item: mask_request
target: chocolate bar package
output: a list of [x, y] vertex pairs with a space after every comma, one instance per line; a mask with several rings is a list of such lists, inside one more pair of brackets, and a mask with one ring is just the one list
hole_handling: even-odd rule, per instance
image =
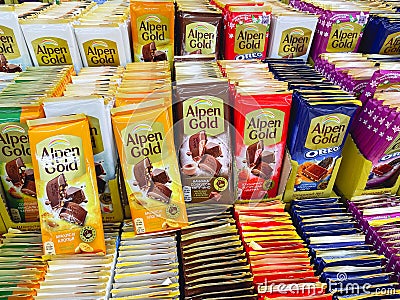
[[99, 197], [97, 191], [94, 162], [88, 121], [86, 115], [65, 116], [28, 121], [31, 150], [34, 154], [32, 159], [35, 178], [36, 190], [39, 208], [44, 253], [49, 255], [60, 254], [73, 254], [82, 248], [87, 249], [83, 252], [105, 252], [105, 246]]
[[129, 16], [129, 5], [125, 2], [118, 2], [108, 2], [103, 5], [97, 6], [89, 12], [80, 17], [77, 23], [74, 27], [76, 38], [82, 58], [84, 66], [123, 66], [132, 61], [131, 57], [130, 42], [128, 28], [130, 27]]
[[281, 3], [272, 3], [272, 12], [270, 32], [268, 51], [268, 58], [294, 58], [307, 60], [315, 32], [316, 25], [318, 20], [317, 16], [308, 15], [292, 9], [289, 9], [289, 6], [277, 5]]
[[[292, 159], [298, 162], [299, 166], [295, 184], [295, 191], [325, 189], [330, 179], [330, 175], [335, 164], [337, 158], [341, 156], [341, 152], [350, 126], [353, 115], [359, 106], [359, 102], [355, 100], [341, 100], [327, 102], [330, 100], [318, 102], [314, 101], [306, 95], [303, 96], [301, 92], [296, 92], [292, 95], [295, 105], [292, 110], [297, 112], [296, 118], [292, 118], [290, 134], [288, 144]], [[321, 97], [325, 97], [322, 92]]]
[[176, 234], [172, 232], [159, 233], [148, 235], [136, 235], [133, 231], [132, 224], [128, 225], [125, 222], [121, 236], [120, 245], [118, 251], [119, 256], [115, 268], [115, 275], [111, 293], [112, 297], [118, 299], [129, 296], [135, 299], [140, 299], [156, 297], [162, 295], [169, 299], [179, 299], [179, 267]]
[[249, 5], [237, 4], [233, 3], [225, 6], [223, 11], [224, 19], [224, 30], [225, 34], [224, 39], [224, 59], [229, 60], [242, 60], [265, 59], [267, 55], [268, 40], [270, 25], [271, 8], [269, 6], [265, 5], [260, 6], [255, 4]]
[[[372, 250], [370, 246], [366, 244], [366, 238], [362, 232], [351, 233], [353, 232], [344, 233], [343, 230], [331, 230], [320, 236], [313, 233], [319, 233], [322, 227], [311, 227], [304, 222], [309, 218], [305, 215], [309, 209], [317, 206], [322, 208], [327, 205], [334, 206], [338, 204], [344, 209], [344, 206], [335, 198], [327, 199], [314, 199], [294, 200], [292, 203], [291, 214], [297, 220], [295, 224], [301, 235], [305, 240], [310, 249], [311, 261], [315, 265], [316, 274], [320, 276], [320, 280], [328, 284], [328, 291], [335, 292], [337, 296], [346, 294], [350, 295], [357, 292], [345, 288], [342, 284], [368, 284], [367, 290], [370, 294], [376, 289], [378, 285], [391, 287], [398, 285], [394, 280], [393, 273], [388, 272], [386, 268], [386, 258]], [[319, 214], [311, 217], [317, 223], [324, 220], [323, 224], [327, 227], [346, 228], [350, 229], [352, 225], [355, 230], [359, 225], [356, 220], [336, 220], [334, 223], [329, 221], [331, 213], [329, 209], [327, 210], [320, 210]]]
[[1, 166], [0, 173], [2, 185], [5, 195], [5, 199], [12, 221], [17, 222], [35, 222], [39, 220], [39, 212], [37, 203], [35, 181], [32, 164], [31, 151], [28, 136], [26, 121], [38, 118], [43, 117], [43, 112], [40, 104], [22, 105], [16, 104], [0, 105], [1, 116], [0, 119], [0, 126], [1, 138], [0, 142], [1, 148]]
[[3, 33], [2, 49], [3, 49], [2, 53], [8, 62], [12, 64], [11, 69], [16, 66], [21, 67], [24, 69], [28, 66], [31, 66], [32, 64], [26, 44], [25, 44], [23, 35], [20, 26], [18, 22], [18, 16], [14, 7], [10, 6], [3, 6], [0, 12], [0, 27]]
[[176, 145], [179, 152], [179, 164], [185, 198], [185, 201], [194, 203], [201, 202], [227, 204], [233, 202], [232, 193], [233, 189], [232, 176], [232, 164], [230, 116], [228, 86], [227, 81], [222, 79], [207, 79], [192, 83], [181, 81], [177, 82], [175, 103], [176, 107], [176, 115], [175, 126], [177, 126], [176, 135]]
[[[44, 110], [47, 117], [54, 117], [77, 113], [84, 113], [88, 116], [90, 131], [92, 145], [95, 164], [95, 169], [98, 191], [101, 203], [109, 203], [111, 196], [108, 181], [115, 178], [116, 161], [117, 161], [111, 124], [110, 107], [113, 103], [111, 102], [107, 104], [102, 97], [90, 96], [92, 97], [71, 97], [49, 98], [44, 101]], [[112, 212], [112, 209], [102, 209], [103, 213]]]
[[33, 17], [20, 20], [21, 28], [32, 59], [35, 66], [73, 65], [77, 73], [82, 68], [82, 62], [76, 40], [72, 23], [75, 17], [82, 14], [94, 5], [90, 3], [69, 2], [54, 6], [52, 6]]
[[239, 190], [238, 197], [242, 199], [256, 199], [271, 198], [277, 196], [285, 147], [286, 136], [289, 123], [289, 119], [292, 94], [288, 91], [276, 92], [272, 91], [266, 92], [258, 92], [239, 88], [236, 92], [234, 108], [235, 108], [235, 116], [234, 123], [236, 130], [236, 146], [235, 151], [237, 175], [237, 179]]
[[[172, 125], [169, 111], [162, 108], [150, 111], [137, 109], [129, 105], [112, 110], [112, 120], [120, 159], [134, 227], [137, 234], [167, 230], [177, 229], [187, 224], [187, 217], [177, 162], [175, 154]], [[131, 118], [134, 112], [135, 117]]]
[[396, 45], [396, 40], [399, 33], [399, 21], [398, 17], [394, 14], [382, 14], [378, 15], [372, 15], [369, 19], [367, 24], [365, 28], [365, 35], [361, 41], [359, 48], [359, 53], [373, 54], [377, 53], [381, 54], [390, 55], [396, 55], [400, 54], [400, 49]]
[[193, 7], [193, 3], [189, 5], [184, 2], [182, 3], [178, 2], [176, 21], [177, 26], [177, 55], [181, 56], [192, 55], [196, 55], [196, 59], [206, 56], [217, 58], [219, 57], [221, 40], [220, 39], [222, 27], [222, 16], [221, 11], [214, 9], [209, 6], [199, 4], [198, 7]]
[[172, 1], [154, 1], [150, 2], [142, 1], [132, 1], [130, 5], [131, 17], [133, 50], [135, 62], [147, 62], [168, 61], [171, 67], [172, 66], [174, 51], [174, 5]]

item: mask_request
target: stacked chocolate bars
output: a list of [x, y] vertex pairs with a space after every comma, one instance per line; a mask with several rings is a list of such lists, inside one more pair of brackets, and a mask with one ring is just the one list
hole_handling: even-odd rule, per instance
[[296, 200], [292, 201], [291, 213], [293, 221], [300, 235], [308, 245], [311, 262], [314, 266], [314, 271], [321, 281], [327, 284], [327, 290], [335, 294], [335, 299], [357, 299], [357, 296], [362, 296], [362, 299], [399, 299], [399, 286], [393, 272], [387, 270], [388, 261], [381, 253], [377, 253], [373, 250], [369, 241], [359, 228], [357, 223], [351, 214], [347, 212], [343, 204], [336, 197], [335, 198], [313, 199]]
[[179, 268], [176, 239], [176, 234], [172, 232], [151, 234], [136, 236], [133, 231], [132, 222], [124, 223], [124, 225], [118, 252], [118, 260], [115, 269], [115, 275], [111, 293], [113, 299], [141, 299], [180, 299], [179, 282]]
[[9, 232], [4, 234], [1, 240], [0, 257], [0, 267], [3, 279], [0, 285], [0, 294], [7, 299], [8, 297], [18, 299], [33, 299], [40, 285], [43, 280], [47, 270], [47, 265], [41, 256], [43, 252], [40, 232], [26, 231], [22, 232], [10, 228]]
[[48, 268], [47, 273], [37, 292], [37, 296], [35, 298], [40, 300], [45, 299], [62, 299], [71, 298], [83, 300], [96, 299], [108, 299], [111, 288], [113, 272], [117, 257], [117, 241], [119, 238], [120, 223], [109, 223], [104, 226], [105, 239], [106, 243], [106, 255], [90, 254], [89, 245], [80, 245], [75, 251], [77, 255], [59, 255], [52, 257], [48, 264]]
[[211, 215], [193, 222], [187, 227], [182, 229], [180, 244], [180, 251], [182, 259], [182, 266], [183, 270], [182, 283], [184, 299], [190, 300], [213, 299], [247, 299], [245, 300], [257, 299], [252, 282], [252, 276], [250, 270], [242, 244], [238, 235], [234, 220], [229, 210]]
[[309, 299], [328, 300], [332, 299], [332, 294], [326, 294], [326, 285], [319, 282], [310, 263], [307, 249], [293, 226], [289, 214], [284, 210], [284, 206], [279, 200], [259, 203], [241, 204], [235, 204], [235, 216], [240, 232], [250, 263], [252, 272], [254, 277], [253, 281], [258, 293], [258, 299], [291, 299], [292, 296], [296, 299]]
[[122, 67], [114, 67], [108, 66], [106, 67], [90, 67], [82, 68], [77, 76], [71, 76], [72, 84], [67, 85], [65, 89], [64, 96], [79, 96], [100, 95], [106, 97], [114, 97], [117, 87], [119, 86], [124, 68]]
[[387, 272], [395, 272], [398, 279], [400, 274], [399, 244], [400, 246], [399, 223], [398, 219], [400, 211], [400, 196], [385, 194], [381, 195], [357, 196], [350, 199], [347, 204], [350, 211], [359, 225], [366, 235], [366, 241], [374, 246], [379, 255], [384, 255], [388, 260], [386, 267]]

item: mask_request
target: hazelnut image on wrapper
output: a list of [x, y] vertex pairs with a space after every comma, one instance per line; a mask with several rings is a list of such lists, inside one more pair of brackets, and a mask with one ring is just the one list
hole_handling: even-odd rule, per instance
[[184, 165], [182, 168], [182, 172], [186, 175], [191, 176], [195, 175], [197, 167], [196, 164], [192, 163], [191, 163]]

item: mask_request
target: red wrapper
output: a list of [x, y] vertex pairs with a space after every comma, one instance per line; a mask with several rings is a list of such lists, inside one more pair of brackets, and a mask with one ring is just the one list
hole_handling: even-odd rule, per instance
[[235, 97], [235, 114], [234, 123], [236, 130], [236, 162], [238, 187], [241, 192], [239, 196], [242, 199], [259, 199], [275, 197], [277, 194], [286, 142], [292, 96], [289, 92], [284, 93], [248, 95], [242, 94], [238, 92]]
[[225, 59], [232, 60], [266, 59], [270, 24], [270, 18], [271, 12], [268, 6], [253, 5], [249, 4], [244, 5], [238, 4], [232, 4], [226, 6], [223, 11], [224, 17], [225, 45]]

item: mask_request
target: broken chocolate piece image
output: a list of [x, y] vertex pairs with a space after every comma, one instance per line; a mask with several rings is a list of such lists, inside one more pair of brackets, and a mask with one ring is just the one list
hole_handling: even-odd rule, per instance
[[4, 54], [0, 54], [0, 72], [1, 72], [11, 73], [22, 72], [22, 68], [18, 65], [14, 64], [9, 64]]
[[212, 200], [219, 201], [221, 198], [221, 194], [218, 192], [214, 191], [209, 194], [209, 199]]
[[202, 54], [202, 50], [200, 49], [193, 51], [189, 53], [190, 55], [197, 54]]
[[142, 47], [142, 52], [143, 60], [146, 62], [152, 62], [154, 57], [154, 53], [156, 49], [156, 47], [155, 42], [150, 42], [152, 43], [147, 44]]
[[150, 161], [148, 157], [146, 157], [135, 165], [134, 166], [134, 175], [139, 187], [142, 189], [147, 189], [150, 187], [151, 181], [151, 172], [152, 166]]
[[67, 183], [64, 174], [60, 174], [60, 175], [54, 178], [47, 183], [46, 188], [47, 197], [50, 202], [51, 207], [53, 208], [57, 208], [61, 206], [61, 201], [65, 199], [66, 197], [66, 191]]
[[261, 161], [265, 162], [266, 163], [275, 163], [275, 156], [274, 152], [268, 151], [269, 150], [265, 150], [263, 151], [262, 152], [261, 157]]
[[316, 164], [313, 164], [303, 170], [302, 173], [304, 176], [314, 181], [318, 181], [324, 178], [325, 175], [327, 174], [328, 170]]
[[251, 171], [252, 174], [266, 180], [269, 180], [271, 177], [273, 172], [273, 168], [267, 163], [262, 161], [260, 161]]
[[34, 173], [33, 169], [26, 169], [25, 172], [25, 181], [35, 181], [34, 174]]
[[106, 174], [104, 169], [101, 163], [96, 163], [95, 161], [95, 170], [96, 176], [106, 175], [104, 174]]
[[152, 172], [151, 176], [154, 183], [158, 183], [165, 184], [171, 181], [168, 175], [165, 170], [161, 169], [154, 169]]
[[84, 223], [87, 215], [87, 211], [82, 207], [78, 204], [73, 202], [66, 202], [60, 212], [59, 217], [64, 220], [68, 222], [82, 226]]
[[105, 191], [107, 182], [100, 177], [98, 175], [96, 178], [97, 183], [98, 191], [99, 194], [103, 194]]
[[147, 195], [151, 198], [158, 200], [164, 203], [169, 203], [171, 198], [172, 190], [163, 184], [159, 183], [155, 183], [149, 190]]
[[8, 64], [7, 67], [7, 73], [11, 73], [22, 72], [22, 68], [18, 65], [14, 64]]
[[323, 168], [328, 169], [331, 165], [333, 163], [333, 159], [332, 157], [328, 157], [324, 159], [318, 164], [318, 165], [322, 167]]
[[372, 172], [376, 175], [378, 176], [382, 176], [387, 173], [391, 171], [393, 168], [393, 166], [388, 164], [383, 164], [378, 166], [374, 168], [373, 168]]
[[5, 167], [6, 169], [7, 175], [10, 180], [15, 186], [19, 186], [23, 184], [23, 182], [25, 174], [24, 175], [25, 169], [25, 165], [23, 161], [20, 157], [19, 157], [15, 159], [8, 162], [7, 162]]
[[21, 192], [27, 195], [34, 197], [36, 197], [36, 190], [35, 181], [31, 180], [25, 180], [25, 181], [21, 189]]
[[161, 61], [166, 61], [167, 59], [167, 54], [163, 51], [157, 50], [154, 52], [154, 56], [153, 60], [154, 62]]
[[66, 199], [69, 201], [79, 204], [83, 202], [87, 202], [84, 192], [81, 188], [73, 187], [68, 187], [66, 191]]
[[189, 137], [189, 150], [191, 153], [192, 157], [194, 161], [199, 161], [205, 153], [205, 146], [207, 142], [207, 137], [205, 131], [200, 131], [200, 132]]
[[220, 145], [217, 144], [212, 142], [208, 142], [206, 145], [205, 149], [205, 153], [208, 154], [209, 154], [215, 157], [220, 157], [222, 155], [222, 151]]
[[261, 155], [263, 151], [264, 146], [263, 145], [263, 141], [259, 141], [249, 146], [248, 147], [246, 151], [246, 159], [248, 167], [252, 168], [258, 164], [261, 160]]
[[198, 165], [200, 169], [209, 173], [215, 176], [217, 176], [218, 175], [220, 171], [222, 166], [220, 162], [214, 157], [212, 155], [206, 154], [202, 157], [202, 158]]

